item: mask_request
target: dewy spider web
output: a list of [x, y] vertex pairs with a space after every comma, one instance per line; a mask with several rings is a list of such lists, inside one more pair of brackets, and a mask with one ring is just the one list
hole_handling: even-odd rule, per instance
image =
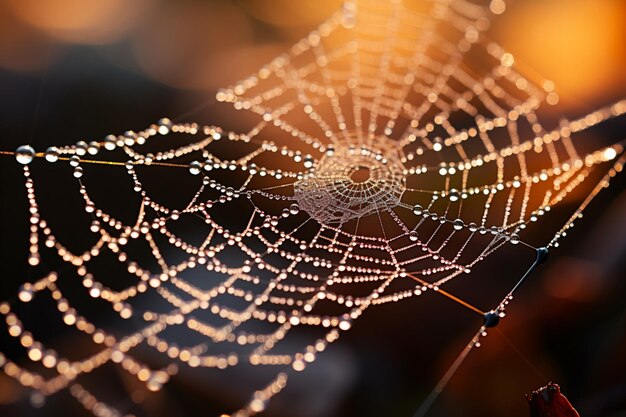
[[[504, 313], [512, 292], [487, 313], [444, 290], [449, 281], [464, 278], [481, 261], [505, 245], [522, 245], [545, 254], [521, 238], [526, 226], [549, 216], [551, 209], [593, 180], [581, 205], [546, 244], [554, 248], [588, 204], [622, 167], [625, 160], [622, 143], [591, 146], [580, 139], [588, 129], [626, 112], [624, 100], [575, 120], [563, 120], [556, 128], [540, 122], [539, 109], [558, 100], [551, 82], [538, 85], [514, 69], [514, 57], [484, 35], [490, 20], [489, 8], [463, 0], [453, 0], [404, 5], [399, 2], [348, 2], [338, 13], [256, 74], [217, 94], [217, 99], [253, 115], [258, 121], [248, 133], [228, 132], [219, 127], [171, 122], [166, 118], [142, 131], [37, 152], [22, 146], [15, 154], [23, 166], [30, 211], [30, 265], [39, 266], [43, 250], [55, 253], [67, 266], [50, 271], [35, 282], [23, 284], [17, 301], [0, 305], [9, 333], [26, 349], [30, 364], [20, 363], [0, 354], [3, 372], [33, 391], [34, 402], [66, 389], [88, 410], [99, 417], [124, 415], [85, 387], [90, 375], [108, 363], [117, 364], [152, 390], [159, 390], [181, 366], [225, 369], [244, 363], [277, 367], [277, 376], [256, 391], [234, 416], [249, 416], [263, 411], [269, 399], [285, 387], [290, 370], [302, 371], [370, 307], [435, 292], [454, 300], [485, 317], [485, 323], [418, 413], [422, 416], [462, 360]], [[62, 244], [41, 214], [30, 162], [40, 156], [51, 162], [70, 161], [97, 242], [83, 253], [74, 253]], [[53, 299], [64, 323], [87, 335], [98, 349], [95, 353], [74, 360], [46, 346], [23, 325], [16, 306], [44, 297]], [[108, 213], [90, 193], [87, 172], [96, 163], [127, 171], [140, 202], [135, 220], [127, 223]], [[68, 269], [76, 272], [90, 298], [103, 300], [121, 319], [138, 322], [136, 330], [120, 335], [94, 323], [75, 306], [62, 284]], [[188, 170], [198, 184], [195, 194], [181, 210], [159, 202], [142, 182], [142, 170], [178, 170]], [[92, 266], [103, 254], [113, 255], [135, 282], [117, 291]], [[304, 326], [319, 329], [320, 337], [295, 350], [281, 343], [292, 331]], [[199, 244], [180, 236], [175, 229], [183, 219], [200, 219], [206, 228]], [[142, 347], [159, 353], [170, 365], [155, 369], [140, 360]], [[194, 344], [168, 339], [167, 329], [180, 328], [202, 340]], [[170, 308], [160, 310], [142, 301], [150, 293], [159, 295]], [[134, 246], [144, 243], [157, 266], [150, 269], [148, 257], [133, 254]], [[127, 163], [94, 156], [113, 151], [126, 153]], [[177, 144], [164, 151], [145, 150], [167, 141]], [[193, 280], [189, 273], [198, 270], [200, 279]], [[495, 12], [502, 4], [491, 3]]]

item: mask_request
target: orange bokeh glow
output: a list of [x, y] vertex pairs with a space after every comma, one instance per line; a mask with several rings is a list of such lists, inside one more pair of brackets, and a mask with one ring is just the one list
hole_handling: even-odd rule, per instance
[[623, 67], [626, 63], [626, 3], [622, 0], [529, 0], [513, 3], [501, 19], [496, 22], [495, 35], [502, 45], [514, 53], [521, 71], [536, 71], [543, 77], [554, 80], [565, 105], [575, 104], [576, 100], [592, 101], [601, 98], [609, 91], [616, 88], [622, 91], [626, 90]]
[[112, 42], [117, 40], [125, 34], [145, 13], [149, 5], [153, 4], [154, 0], [135, 0], [131, 1], [119, 0], [92, 0], [88, 1], [74, 0], [8, 0], [7, 5], [20, 20], [50, 35], [63, 40], [76, 43], [99, 44]]

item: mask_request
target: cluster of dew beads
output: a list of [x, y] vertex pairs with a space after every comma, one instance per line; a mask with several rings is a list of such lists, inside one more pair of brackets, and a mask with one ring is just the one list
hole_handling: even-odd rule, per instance
[[[382, 146], [377, 150], [364, 145], [359, 146], [352, 143], [340, 143], [320, 159], [315, 166], [294, 184], [294, 197], [300, 208], [304, 210], [313, 218], [322, 224], [343, 224], [353, 219], [362, 218], [378, 212], [383, 213], [395, 208], [399, 203], [405, 188], [405, 170], [395, 150], [391, 148]], [[384, 145], [385, 141], [381, 139], [378, 145]]]
[[[34, 403], [66, 389], [88, 411], [100, 417], [118, 417], [120, 405], [97, 388], [97, 370], [106, 365], [118, 367], [152, 391], [162, 390], [181, 368], [206, 368], [218, 373], [244, 364], [247, 373], [256, 365], [274, 371], [270, 379], [256, 385], [257, 378], [245, 378], [251, 392], [229, 416], [248, 417], [265, 411], [270, 399], [285, 389], [290, 373], [304, 370], [371, 308], [415, 299], [432, 292], [460, 303], [484, 320], [472, 346], [502, 319], [510, 294], [485, 314], [453, 293], [453, 282], [471, 274], [475, 267], [506, 246], [530, 254], [529, 229], [558, 227], [546, 248], [555, 248], [580, 218], [589, 202], [624, 168], [624, 144], [586, 140], [605, 122], [626, 114], [626, 99], [579, 117], [557, 121], [542, 116], [544, 109], [559, 102], [554, 83], [547, 80], [533, 81], [516, 69], [514, 56], [485, 35], [494, 16], [506, 10], [503, 0], [482, 6], [465, 0], [427, 0], [419, 10], [401, 1], [350, 1], [287, 51], [251, 75], [216, 94], [219, 105], [254, 124], [243, 132], [220, 127], [162, 119], [146, 128], [50, 148], [39, 154], [28, 144], [12, 152], [23, 172], [29, 208], [29, 263], [40, 276], [24, 283], [15, 302], [0, 303], [8, 332], [26, 351], [25, 360], [0, 352], [0, 365], [5, 374], [35, 394]], [[38, 208], [49, 203], [37, 193], [41, 171], [35, 159], [68, 166], [67, 181], [73, 181], [84, 210], [90, 246], [72, 251], [45, 215], [55, 210]], [[76, 359], [62, 349], [54, 350], [22, 321], [22, 314], [41, 298], [57, 308], [47, 317], [93, 341], [96, 353]], [[95, 162], [128, 176], [114, 185], [120, 199], [139, 202], [126, 216], [117, 218], [89, 172]], [[91, 317], [85, 299], [110, 310], [116, 322], [104, 323]], [[565, 221], [559, 221], [553, 208], [580, 198], [583, 202]], [[176, 188], [168, 198], [185, 200], [176, 204], [162, 198], [177, 169]], [[97, 264], [115, 262], [115, 282]], [[62, 266], [45, 271], [43, 252]], [[143, 355], [146, 347], [163, 361]], [[123, 277], [129, 278], [127, 287], [119, 288]], [[471, 286], [478, 291], [483, 275]]]

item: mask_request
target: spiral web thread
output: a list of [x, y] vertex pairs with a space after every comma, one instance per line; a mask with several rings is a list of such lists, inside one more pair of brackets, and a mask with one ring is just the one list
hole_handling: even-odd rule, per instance
[[[19, 362], [0, 354], [3, 372], [34, 392], [37, 401], [66, 389], [88, 410], [99, 416], [125, 415], [125, 411], [104, 402], [82, 382], [106, 364], [116, 364], [145, 384], [148, 390], [158, 391], [181, 366], [226, 369], [243, 363], [276, 367], [276, 376], [258, 389], [233, 416], [251, 416], [264, 410], [270, 398], [284, 389], [290, 372], [303, 370], [370, 307], [437, 292], [480, 314], [486, 313], [444, 290], [448, 282], [467, 276], [477, 264], [506, 244], [536, 248], [523, 240], [524, 228], [550, 215], [550, 210], [592, 180], [582, 203], [545, 246], [554, 248], [593, 198], [622, 168], [625, 159], [621, 142], [596, 147], [583, 140], [588, 129], [626, 112], [626, 100], [550, 128], [539, 121], [540, 109], [558, 102], [552, 82], [534, 82], [515, 70], [514, 57], [484, 35], [492, 15], [488, 7], [462, 0], [450, 0], [404, 5], [400, 2], [350, 2], [295, 46], [250, 77], [217, 93], [217, 99], [256, 119], [248, 133], [226, 132], [221, 127], [172, 122], [164, 119], [142, 131], [109, 136], [104, 140], [50, 149], [44, 153], [17, 152], [23, 167], [30, 210], [30, 265], [39, 266], [42, 251], [51, 251], [81, 278], [84, 292], [94, 299], [101, 299], [123, 320], [142, 324], [121, 336], [93, 323], [72, 304], [71, 294], [63, 292], [64, 269], [53, 270], [35, 282], [23, 284], [16, 302], [0, 304], [9, 335], [21, 342], [30, 361]], [[34, 157], [70, 162], [97, 242], [82, 253], [73, 253], [59, 241], [40, 212], [29, 162]], [[41, 297], [52, 298], [65, 324], [87, 335], [98, 349], [96, 354], [72, 359], [48, 347], [25, 327], [14, 307]], [[135, 221], [126, 223], [111, 216], [90, 197], [87, 173], [91, 164], [111, 165], [113, 169], [125, 169], [141, 202]], [[141, 179], [142, 169], [163, 170], [187, 169], [198, 190], [183, 209], [169, 208], [155, 200]], [[95, 275], [90, 265], [104, 253], [112, 254], [136, 283], [118, 291], [105, 285], [114, 279]], [[197, 245], [175, 233], [176, 224], [192, 217], [206, 225], [203, 241]], [[305, 346], [283, 348], [283, 340], [299, 326], [318, 329], [320, 337]], [[158, 268], [149, 270], [145, 259], [133, 256], [132, 242], [146, 243]], [[168, 328], [179, 328], [202, 340], [194, 345], [167, 338]], [[168, 364], [155, 369], [141, 361], [141, 348], [160, 354]], [[149, 293], [163, 299], [170, 309], [151, 311], [142, 300]], [[148, 154], [144, 146], [170, 142], [184, 144]], [[113, 151], [126, 154], [128, 163], [94, 156]], [[487, 329], [482, 325], [464, 353], [478, 346]], [[240, 209], [226, 226], [215, 212]], [[494, 310], [501, 318], [512, 294], [506, 295]], [[238, 157], [221, 156], [225, 149], [241, 149]], [[170, 261], [172, 251], [184, 255]], [[197, 270], [197, 280], [187, 276]]]

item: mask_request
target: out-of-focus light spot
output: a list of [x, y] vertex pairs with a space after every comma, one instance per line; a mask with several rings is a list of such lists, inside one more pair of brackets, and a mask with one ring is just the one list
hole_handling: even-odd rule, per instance
[[[510, 10], [499, 19], [494, 20], [495, 38], [518, 58], [516, 65], [522, 70], [538, 77], [552, 79], [558, 89], [562, 105], [573, 106], [580, 100], [602, 99], [607, 93], [619, 89], [618, 93], [626, 91], [623, 72], [623, 68], [626, 63], [626, 24], [626, 3], [622, 0], [529, 0], [510, 4]], [[554, 87], [545, 90], [551, 93]]]
[[175, 2], [164, 5], [146, 21], [133, 37], [133, 52], [140, 69], [155, 80], [179, 88], [210, 89], [236, 82], [239, 78], [249, 75], [262, 64], [277, 55], [277, 50], [270, 56], [263, 55], [260, 62], [254, 59], [255, 51], [247, 50], [245, 54], [240, 54], [241, 48], [253, 44], [253, 35], [249, 20], [241, 10], [229, 3], [197, 2]]
[[36, 71], [45, 67], [54, 56], [51, 52], [44, 35], [15, 17], [6, 4], [0, 4], [0, 67], [16, 71]]
[[119, 0], [57, 0], [53, 1], [43, 0], [8, 0], [7, 5], [16, 17], [26, 23], [50, 35], [66, 41], [76, 43], [97, 44], [110, 43], [120, 39], [123, 35], [137, 23], [140, 18], [146, 14], [149, 6], [156, 4], [156, 0], [135, 0], [131, 1]]
[[555, 88], [555, 85], [553, 81], [549, 80], [545, 80], [543, 83], [543, 89], [547, 92], [553, 92]]
[[590, 261], [572, 258], [564, 258], [549, 269], [543, 284], [546, 291], [550, 295], [558, 298], [574, 300], [580, 302], [592, 302], [597, 299], [606, 283], [602, 279], [602, 269], [596, 264]]
[[515, 61], [513, 55], [510, 53], [506, 53], [502, 55], [501, 59], [501, 63], [503, 66], [510, 67], [513, 65]]
[[499, 15], [505, 12], [506, 8], [506, 3], [502, 0], [492, 0], [490, 4], [490, 9], [494, 14]]
[[250, 402], [250, 408], [253, 412], [257, 413], [262, 412], [265, 408], [265, 402], [260, 399], [255, 399]]
[[613, 159], [617, 156], [617, 152], [614, 148], [610, 147], [609, 147], [604, 150], [603, 155], [604, 159], [608, 161]]
[[555, 93], [554, 92], [550, 92], [546, 97], [546, 102], [551, 105], [555, 105], [558, 104], [559, 100], [559, 96]]
[[290, 0], [272, 0], [271, 3], [260, 1], [242, 1], [239, 3], [242, 9], [254, 18], [275, 26], [298, 28], [309, 25], [316, 26], [341, 8], [342, 4], [341, 0], [296, 1]]

